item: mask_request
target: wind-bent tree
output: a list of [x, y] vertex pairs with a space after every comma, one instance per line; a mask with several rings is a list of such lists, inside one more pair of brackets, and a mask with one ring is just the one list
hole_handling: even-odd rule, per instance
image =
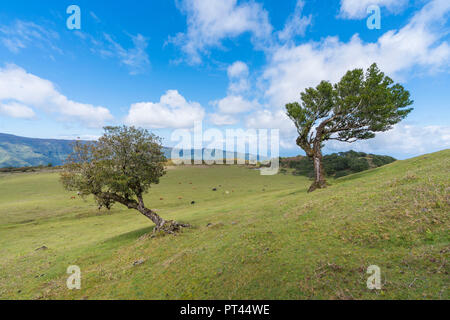
[[322, 163], [322, 151], [323, 143], [328, 140], [334, 140], [351, 143], [360, 140], [374, 138], [376, 132], [383, 132], [391, 129], [393, 125], [401, 121], [411, 112], [413, 108], [406, 108], [414, 102], [410, 98], [410, 94], [399, 84], [394, 84], [393, 80], [380, 71], [374, 62], [367, 70], [365, 75], [363, 69], [357, 69], [347, 72], [339, 82], [333, 85], [329, 82], [323, 81], [315, 88], [309, 88], [301, 93], [301, 104], [294, 102], [286, 105], [287, 114], [296, 126], [299, 136], [296, 142], [306, 153], [309, 158], [313, 160], [315, 177], [315, 182], [310, 186], [309, 192], [326, 187], [325, 173]]
[[154, 232], [161, 231], [172, 234], [183, 227], [188, 227], [188, 225], [180, 224], [174, 221], [166, 221], [155, 212], [145, 206], [143, 196], [150, 188], [151, 184], [158, 184], [160, 179], [165, 173], [164, 163], [166, 159], [162, 151], [161, 140], [146, 130], [123, 126], [124, 127], [106, 127], [104, 135], [95, 142], [79, 142], [75, 143], [73, 152], [68, 158], [61, 174], [61, 180], [64, 187], [70, 191], [77, 191], [79, 195], [84, 196], [93, 195], [100, 208], [104, 207], [109, 210], [115, 203], [119, 203], [131, 209], [135, 209], [148, 218], [156, 225]]

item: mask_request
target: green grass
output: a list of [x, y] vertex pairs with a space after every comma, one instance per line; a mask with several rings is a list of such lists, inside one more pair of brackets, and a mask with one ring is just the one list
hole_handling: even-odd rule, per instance
[[[118, 205], [110, 211], [98, 211], [92, 200], [70, 199], [73, 194], [63, 191], [56, 173], [21, 173], [0, 175], [0, 299], [353, 299], [449, 299], [448, 257], [450, 249], [449, 225], [450, 149], [441, 152], [391, 164], [383, 167], [331, 181], [332, 187], [309, 194], [305, 193], [311, 181], [303, 177], [288, 175], [260, 176], [258, 171], [237, 167], [184, 167], [171, 170], [146, 196], [146, 203], [167, 219], [174, 219], [194, 225], [176, 237], [168, 236], [151, 239], [142, 236], [151, 232], [153, 227], [150, 221], [136, 212], [128, 210]], [[82, 289], [71, 291], [66, 288], [66, 270], [69, 265], [79, 265], [82, 273]], [[368, 265], [378, 265], [381, 269], [383, 290], [370, 291], [366, 286]], [[142, 264], [133, 267], [133, 261], [144, 260]], [[49, 250], [34, 250], [45, 245]]]

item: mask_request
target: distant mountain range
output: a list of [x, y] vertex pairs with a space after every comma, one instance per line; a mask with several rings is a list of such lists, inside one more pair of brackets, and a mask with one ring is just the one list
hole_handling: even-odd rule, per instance
[[[72, 151], [72, 147], [75, 140], [42, 139], [21, 137], [13, 135], [0, 133], [0, 168], [13, 167], [23, 167], [38, 166], [42, 165], [46, 166], [50, 164], [54, 166], [61, 165], [67, 157]], [[248, 160], [250, 156], [247, 154], [228, 152], [220, 150], [215, 151], [222, 153], [223, 159], [239, 158]], [[168, 159], [172, 159], [172, 153], [178, 155], [174, 158], [182, 158], [189, 157], [180, 150], [164, 147], [164, 154]], [[203, 160], [208, 160], [215, 156], [214, 150], [202, 149]], [[192, 157], [197, 150], [192, 149], [190, 153]]]
[[21, 167], [45, 165], [51, 164], [54, 165], [59, 165], [63, 163], [72, 150], [72, 144], [74, 141], [67, 140], [45, 139], [25, 138], [7, 134], [0, 133], [0, 167]]

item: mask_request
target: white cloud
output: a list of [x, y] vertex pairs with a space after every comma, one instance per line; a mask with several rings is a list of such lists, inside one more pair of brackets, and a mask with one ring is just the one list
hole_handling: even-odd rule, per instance
[[187, 15], [187, 29], [186, 33], [180, 33], [173, 37], [169, 38], [169, 41], [181, 47], [183, 51], [188, 57], [188, 62], [192, 64], [199, 64], [202, 60], [202, 55], [208, 53], [210, 48], [221, 47], [224, 39], [237, 37], [244, 33], [250, 33], [253, 41], [256, 45], [260, 41], [264, 41], [272, 34], [272, 27], [269, 22], [267, 13], [260, 4], [252, 1], [238, 4], [236, 0], [183, 0], [179, 6], [180, 10]]
[[159, 102], [142, 102], [131, 105], [129, 112], [125, 120], [126, 124], [157, 129], [161, 128], [188, 128], [193, 127], [195, 121], [201, 121], [205, 114], [204, 110], [198, 102], [189, 102], [176, 90], [169, 90], [161, 97]]
[[256, 100], [250, 101], [242, 95], [249, 90], [250, 86], [248, 77], [249, 75], [249, 68], [243, 61], [236, 61], [227, 68], [227, 73], [229, 80], [228, 95], [220, 100], [211, 101], [210, 104], [216, 108], [217, 112], [209, 115], [210, 121], [215, 125], [232, 125], [238, 123], [239, 119], [233, 115], [249, 112], [259, 105], [259, 104]]
[[120, 63], [128, 68], [130, 75], [135, 75], [143, 73], [150, 67], [150, 60], [147, 52], [148, 44], [148, 38], [138, 33], [135, 36], [125, 32], [131, 41], [133, 45], [127, 48], [116, 40], [112, 35], [105, 33], [101, 33], [101, 35], [96, 37], [86, 32], [75, 30], [72, 33], [79, 38], [91, 46], [90, 51], [95, 54], [103, 58], [119, 59]]
[[[150, 63], [149, 57], [146, 51], [148, 44], [148, 39], [141, 34], [133, 35], [129, 35], [133, 46], [129, 48], [126, 48], [115, 40], [110, 34], [103, 33], [104, 40], [96, 40], [94, 37], [87, 33], [76, 30], [72, 33], [84, 40], [89, 40], [93, 46], [91, 51], [104, 57], [116, 58], [129, 69], [130, 74], [135, 75], [143, 72], [149, 67]], [[9, 50], [14, 53], [18, 53], [23, 50], [29, 47], [36, 47], [46, 51], [54, 51], [63, 54], [63, 51], [55, 44], [60, 37], [58, 33], [54, 31], [47, 26], [42, 26], [32, 22], [17, 20], [10, 25], [0, 25], [0, 42]], [[92, 10], [89, 14], [96, 22], [101, 22]]]
[[28, 47], [33, 46], [46, 50], [50, 49], [62, 53], [62, 51], [53, 43], [59, 39], [59, 34], [51, 29], [43, 27], [33, 22], [17, 20], [10, 25], [0, 25], [0, 40], [7, 49], [14, 53], [18, 53], [22, 50]]
[[245, 99], [241, 96], [230, 95], [220, 100], [212, 101], [212, 105], [217, 107], [220, 113], [227, 114], [233, 114], [244, 113], [249, 111], [257, 105], [256, 101], [252, 102]]
[[[412, 125], [405, 123], [399, 123], [391, 130], [385, 132], [377, 133], [375, 138], [367, 140], [361, 140], [351, 144], [332, 140], [325, 142], [324, 154], [352, 150], [356, 150], [368, 153], [393, 155], [402, 159], [421, 155], [422, 154], [435, 152], [450, 148], [450, 126], [428, 126]], [[296, 150], [300, 153], [305, 154], [295, 143], [297, 135], [293, 126], [290, 132], [283, 131], [283, 125], [283, 120], [273, 115], [266, 114], [262, 114], [261, 119], [256, 118], [249, 124], [253, 127], [257, 127], [259, 121], [263, 121], [261, 127], [265, 124], [276, 123], [278, 118], [279, 123], [271, 127], [280, 127], [280, 147], [290, 150]]]
[[230, 115], [226, 114], [225, 114], [214, 113], [209, 115], [211, 123], [218, 126], [229, 125], [233, 125], [237, 123], [238, 121], [239, 120]]
[[312, 20], [312, 16], [310, 15], [306, 17], [302, 15], [303, 8], [305, 4], [303, 0], [298, 0], [293, 14], [291, 14], [286, 23], [283, 30], [278, 32], [278, 36], [279, 40], [283, 41], [287, 41], [292, 39], [298, 35], [304, 35], [306, 28], [310, 25]]
[[247, 117], [245, 121], [245, 125], [247, 128], [260, 129], [278, 129], [280, 133], [280, 148], [291, 149], [297, 148], [295, 143], [297, 136], [297, 132], [295, 127], [292, 121], [288, 117], [284, 111], [279, 109], [275, 110], [266, 109], [262, 109], [254, 112]]
[[246, 119], [246, 127], [250, 128], [273, 129], [279, 129], [282, 134], [287, 135], [296, 135], [296, 129], [292, 121], [288, 117], [284, 111], [279, 109], [278, 110], [262, 109], [263, 110], [258, 110], [249, 115]]
[[378, 5], [379, 7], [383, 7], [389, 12], [394, 13], [398, 13], [407, 7], [409, 0], [341, 0], [340, 17], [350, 19], [358, 19], [363, 18], [367, 16], [367, 8], [371, 5]]
[[102, 127], [105, 121], [112, 119], [109, 110], [103, 107], [80, 103], [70, 100], [56, 90], [52, 82], [38, 77], [32, 74], [28, 73], [23, 69], [14, 65], [9, 65], [4, 68], [0, 68], [0, 102], [3, 112], [11, 116], [30, 118], [34, 113], [33, 108], [39, 108], [48, 112], [58, 113], [65, 121], [78, 121], [90, 127]]
[[408, 157], [417, 156], [426, 153], [436, 152], [450, 147], [450, 126], [425, 126], [411, 125], [400, 123], [395, 126], [392, 130], [382, 133], [378, 133], [374, 139], [358, 141], [352, 144], [346, 144], [335, 141], [330, 141], [326, 143], [326, 150], [332, 152], [353, 149], [369, 153], [386, 153], [396, 155], [404, 155]]
[[31, 119], [35, 117], [35, 114], [33, 110], [27, 106], [16, 102], [13, 102], [9, 103], [0, 103], [0, 113], [4, 114], [10, 117], [16, 118]]
[[249, 73], [248, 65], [241, 61], [237, 61], [228, 67], [227, 72], [228, 76], [230, 79], [235, 78], [247, 77]]
[[89, 13], [92, 18], [98, 23], [101, 23], [101, 19], [92, 11], [89, 12]]
[[228, 90], [229, 94], [238, 94], [244, 92], [248, 90], [250, 86], [248, 78], [249, 74], [249, 70], [247, 64], [241, 61], [237, 61], [227, 68], [227, 73], [230, 81]]
[[322, 80], [338, 81], [347, 70], [359, 67], [366, 68], [373, 62], [377, 62], [380, 68], [389, 75], [394, 77], [405, 71], [409, 71], [414, 67], [424, 67], [430, 72], [448, 68], [450, 59], [450, 48], [448, 42], [442, 39], [446, 35], [441, 31], [436, 30], [435, 26], [447, 23], [446, 17], [450, 9], [450, 2], [446, 0], [436, 0], [430, 2], [411, 19], [407, 25], [398, 31], [394, 30], [388, 31], [373, 43], [364, 43], [356, 33], [349, 42], [342, 42], [336, 37], [329, 37], [320, 42], [310, 42], [296, 46], [292, 44], [274, 48], [269, 63], [264, 72], [264, 77], [268, 82], [268, 88], [265, 94], [272, 104], [282, 107], [285, 103], [298, 100], [300, 92], [310, 86], [315, 86]]
[[122, 64], [126, 65], [129, 69], [131, 75], [135, 75], [143, 72], [149, 67], [150, 63], [149, 57], [146, 51], [148, 44], [148, 39], [140, 34], [135, 35], [137, 36], [130, 35], [132, 41], [134, 45], [132, 48], [126, 49], [121, 45], [115, 41], [113, 39], [109, 34], [104, 34], [104, 36], [109, 45], [108, 49], [103, 49], [97, 50], [100, 54], [106, 57], [115, 57], [119, 58]]

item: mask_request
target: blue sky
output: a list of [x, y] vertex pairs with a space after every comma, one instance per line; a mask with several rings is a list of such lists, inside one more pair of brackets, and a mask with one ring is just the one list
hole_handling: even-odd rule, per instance
[[[166, 145], [171, 145], [170, 134], [175, 128], [192, 128], [194, 120], [202, 120], [205, 128], [278, 128], [281, 135], [281, 154], [286, 155], [303, 154], [295, 144], [296, 131], [284, 114], [284, 104], [297, 100], [301, 91], [324, 80], [337, 81], [349, 69], [367, 67], [373, 62], [411, 92], [415, 109], [407, 119], [389, 132], [378, 135], [375, 139], [349, 145], [342, 143], [327, 143], [325, 152], [332, 152], [353, 149], [405, 158], [450, 147], [450, 93], [449, 0], [422, 1], [394, 0], [288, 0], [280, 1], [192, 0], [162, 1], [40, 0], [5, 0], [0, 3], [0, 132], [32, 137], [55, 138], [94, 138], [100, 135], [104, 125], [128, 124], [145, 127], [164, 137]], [[74, 4], [81, 8], [81, 30], [69, 30], [66, 25], [68, 6]], [[367, 6], [375, 4], [381, 8], [381, 29], [367, 29]]]

